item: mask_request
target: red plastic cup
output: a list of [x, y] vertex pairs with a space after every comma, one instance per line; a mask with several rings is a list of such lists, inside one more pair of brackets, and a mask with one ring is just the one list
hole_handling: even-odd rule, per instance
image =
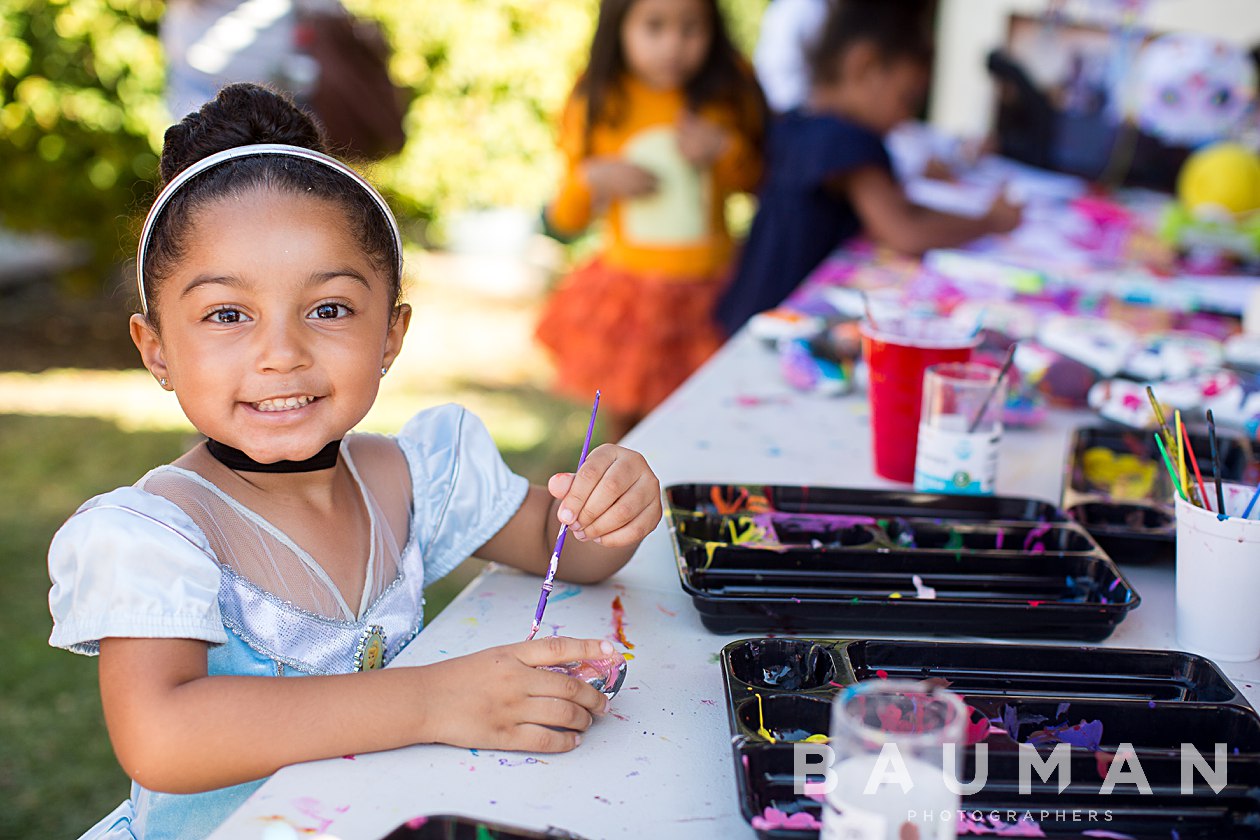
[[905, 483], [913, 483], [921, 409], [924, 372], [930, 365], [969, 361], [974, 347], [981, 341], [979, 336], [924, 340], [880, 332], [864, 322], [861, 326], [863, 354], [868, 367], [874, 471], [883, 478]]

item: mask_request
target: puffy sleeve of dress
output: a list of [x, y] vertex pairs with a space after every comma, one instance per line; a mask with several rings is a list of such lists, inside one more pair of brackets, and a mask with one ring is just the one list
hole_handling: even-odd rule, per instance
[[447, 574], [503, 528], [520, 507], [528, 491], [528, 481], [510, 470], [481, 420], [460, 406], [449, 404], [421, 412], [410, 420], [397, 437], [409, 464], [413, 490], [413, 530], [423, 555], [425, 587]]
[[195, 639], [217, 644], [227, 641], [217, 601], [221, 570], [199, 528], [173, 502], [135, 487], [124, 487], [93, 498], [80, 507], [55, 534], [49, 550], [49, 570], [52, 583], [49, 600], [54, 625], [49, 644], [87, 655], [99, 654], [99, 639], [110, 637], [167, 638]]

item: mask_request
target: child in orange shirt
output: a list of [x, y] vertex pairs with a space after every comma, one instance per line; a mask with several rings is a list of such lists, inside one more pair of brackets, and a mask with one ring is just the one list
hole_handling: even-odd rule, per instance
[[759, 180], [765, 105], [754, 78], [729, 39], [715, 0], [603, 0], [587, 69], [579, 79], [562, 118], [559, 143], [568, 164], [556, 197], [547, 210], [548, 224], [559, 233], [578, 233], [600, 214], [608, 216], [608, 244], [600, 256], [570, 274], [546, 306], [536, 333], [556, 358], [559, 390], [585, 401], [599, 387], [608, 410], [611, 437], [624, 433], [693, 372], [723, 341], [712, 317], [714, 303], [724, 284], [734, 251], [724, 220], [724, 201], [732, 192], [752, 190]]

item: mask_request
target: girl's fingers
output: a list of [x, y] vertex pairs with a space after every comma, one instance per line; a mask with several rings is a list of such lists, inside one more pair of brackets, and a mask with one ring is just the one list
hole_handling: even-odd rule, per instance
[[528, 698], [521, 709], [523, 721], [532, 724], [565, 729], [579, 732], [586, 731], [594, 723], [594, 717], [589, 710], [578, 704], [552, 697]]
[[[627, 458], [617, 460], [610, 464], [586, 500], [582, 509], [578, 511], [576, 521], [572, 527], [579, 531], [578, 537], [594, 536], [584, 534], [589, 526], [611, 509], [630, 491], [642, 474], [640, 469]], [[625, 519], [631, 518], [626, 514]]]
[[527, 689], [528, 696], [532, 699], [563, 702], [582, 707], [591, 715], [604, 713], [608, 705], [607, 698], [584, 681], [570, 675], [538, 668]]
[[559, 473], [552, 476], [548, 481], [547, 489], [554, 499], [563, 499], [572, 486], [574, 479], [574, 473]]
[[570, 662], [608, 658], [615, 654], [615, 648], [610, 642], [591, 639], [576, 639], [560, 635], [518, 643], [511, 646], [519, 661], [526, 666], [535, 667], [545, 665], [560, 665]]
[[557, 753], [570, 751], [581, 743], [582, 737], [580, 733], [569, 730], [557, 730], [534, 724], [521, 724], [515, 728], [508, 749], [537, 753]]
[[636, 544], [653, 531], [659, 523], [661, 518], [661, 511], [658, 502], [658, 506], [646, 508], [627, 525], [598, 537], [599, 545], [613, 548]]
[[617, 447], [609, 444], [602, 444], [590, 452], [585, 462], [575, 475], [567, 495], [562, 499], [558, 513], [561, 523], [572, 525], [576, 522], [589, 497], [610, 465], [617, 460]]
[[[614, 501], [588, 525], [581, 528], [586, 539], [602, 538], [612, 534], [632, 522], [643, 513], [656, 511], [659, 517], [659, 485], [650, 474], [640, 473], [628, 489]], [[596, 498], [599, 493], [598, 489], [587, 504], [587, 511], [597, 509]]]

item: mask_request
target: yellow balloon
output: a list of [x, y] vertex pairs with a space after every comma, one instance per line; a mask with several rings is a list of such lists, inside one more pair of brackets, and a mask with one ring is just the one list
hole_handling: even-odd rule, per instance
[[1184, 206], [1193, 213], [1219, 208], [1235, 216], [1260, 209], [1260, 156], [1245, 147], [1235, 143], [1223, 142], [1210, 145], [1192, 154], [1182, 167], [1177, 184], [1178, 196]]

